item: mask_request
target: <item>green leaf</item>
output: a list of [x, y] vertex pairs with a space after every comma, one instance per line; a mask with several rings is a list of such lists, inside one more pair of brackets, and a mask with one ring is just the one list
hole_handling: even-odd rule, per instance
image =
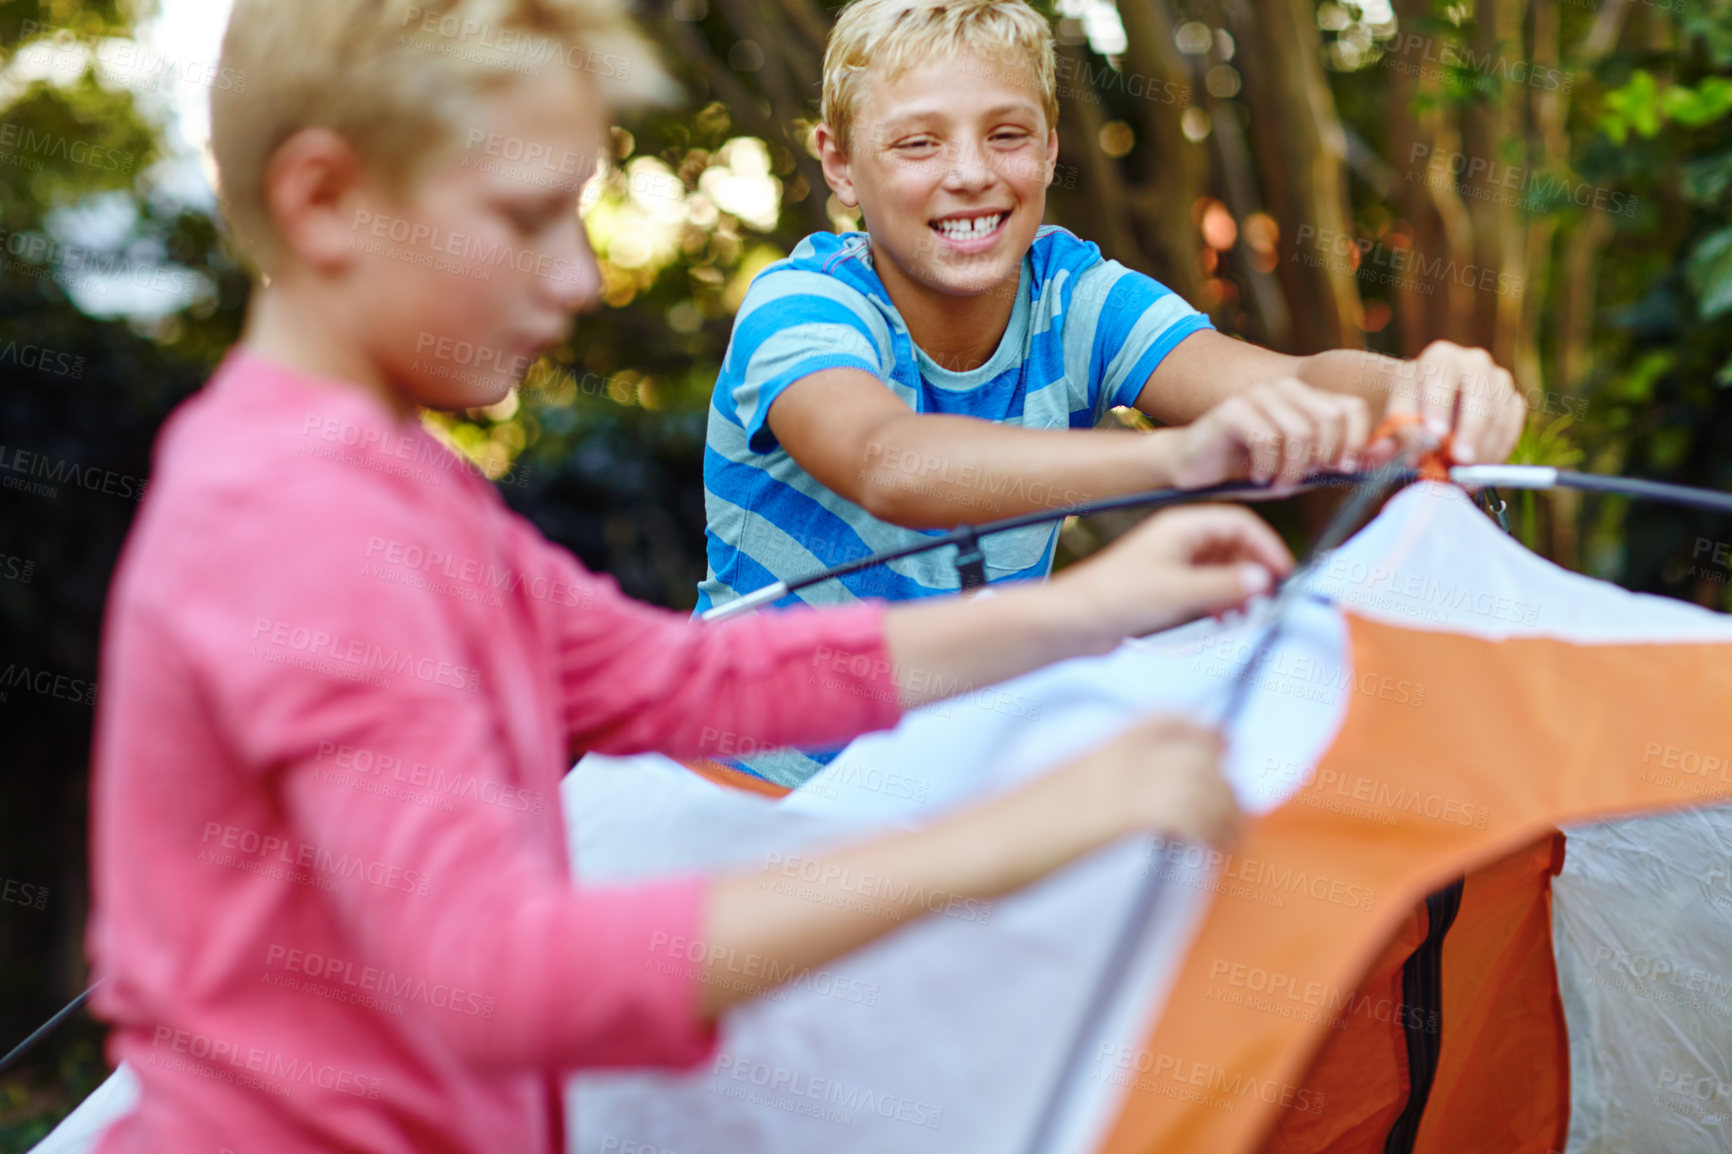
[[1623, 87], [1609, 91], [1604, 95], [1605, 112], [1599, 123], [1617, 143], [1624, 143], [1630, 130], [1647, 139], [1653, 138], [1661, 128], [1662, 110], [1656, 82], [1651, 73], [1638, 68]]
[[1732, 226], [1725, 226], [1703, 238], [1690, 255], [1686, 271], [1686, 278], [1698, 297], [1698, 314], [1703, 319], [1710, 319], [1732, 310]]
[[1722, 118], [1732, 107], [1732, 81], [1722, 77], [1707, 77], [1695, 90], [1682, 86], [1674, 86], [1665, 90], [1660, 97], [1660, 107], [1668, 117], [1687, 127], [1694, 128], [1703, 126]]
[[1681, 190], [1686, 199], [1696, 204], [1708, 206], [1717, 203], [1732, 185], [1732, 151], [1722, 155], [1692, 162], [1682, 166]]

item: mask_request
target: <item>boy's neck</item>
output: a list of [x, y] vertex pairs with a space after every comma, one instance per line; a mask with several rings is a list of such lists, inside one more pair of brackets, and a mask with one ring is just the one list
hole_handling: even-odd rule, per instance
[[267, 286], [255, 287], [240, 342], [249, 352], [306, 375], [351, 386], [378, 399], [398, 420], [413, 415], [418, 407], [400, 393], [339, 316], [333, 314], [324, 298], [302, 286], [278, 280]]
[[940, 293], [916, 281], [890, 261], [874, 259], [874, 266], [914, 343], [941, 367], [950, 372], [965, 372], [981, 367], [994, 355], [1008, 327], [1020, 284], [1020, 263], [1016, 276], [975, 296]]

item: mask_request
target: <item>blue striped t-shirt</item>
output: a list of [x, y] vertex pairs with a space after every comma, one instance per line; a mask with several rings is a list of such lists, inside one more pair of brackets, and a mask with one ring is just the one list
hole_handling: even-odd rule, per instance
[[[822, 369], [847, 366], [873, 374], [915, 412], [971, 416], [1032, 429], [1092, 428], [1115, 406], [1131, 405], [1165, 355], [1190, 333], [1212, 327], [1208, 319], [1157, 281], [1103, 258], [1098, 247], [1057, 226], [1043, 226], [1025, 256], [1009, 325], [995, 353], [976, 370], [950, 372], [918, 349], [873, 267], [867, 235], [813, 233], [753, 281], [739, 310], [710, 408], [704, 466], [709, 574], [699, 587], [699, 612], [765, 586], [937, 534], [881, 521], [812, 478], [777, 442], [767, 423], [768, 410], [784, 388]], [[841, 604], [871, 597], [902, 600], [959, 590], [953, 548], [908, 557], [801, 590], [776, 604]], [[982, 541], [988, 582], [1044, 577], [1049, 573], [1060, 527], [1056, 522], [998, 534]], [[996, 519], [1006, 495], [1024, 492], [1020, 477], [969, 476], [941, 463], [931, 466], [978, 497], [978, 522]], [[772, 755], [745, 762], [754, 771], [791, 785], [816, 771], [822, 760], [799, 758], [799, 769], [766, 770]], [[919, 486], [927, 463], [884, 457], [872, 466]], [[1060, 507], [1081, 495], [1026, 494]]]

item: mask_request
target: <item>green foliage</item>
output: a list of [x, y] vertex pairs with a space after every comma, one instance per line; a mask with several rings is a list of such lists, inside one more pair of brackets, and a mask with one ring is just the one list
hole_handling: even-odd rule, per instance
[[0, 164], [0, 226], [9, 232], [34, 225], [32, 215], [44, 205], [69, 204], [84, 196], [110, 191], [130, 191], [138, 175], [159, 157], [156, 133], [137, 116], [131, 91], [101, 88], [93, 72], [87, 71], [71, 86], [38, 81], [6, 109], [8, 163]]
[[1713, 123], [1732, 111], [1732, 80], [1719, 76], [1705, 77], [1696, 88], [1675, 84], [1662, 87], [1647, 69], [1637, 69], [1625, 85], [1607, 92], [1604, 98], [1605, 109], [1599, 125], [1616, 144], [1625, 144], [1631, 131], [1648, 140], [1654, 139], [1668, 120], [1688, 128], [1699, 128]]

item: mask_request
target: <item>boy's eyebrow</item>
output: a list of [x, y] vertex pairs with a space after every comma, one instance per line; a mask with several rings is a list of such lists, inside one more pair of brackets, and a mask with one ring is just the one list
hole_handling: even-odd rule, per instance
[[[881, 130], [886, 135], [905, 130], [934, 119], [947, 119], [951, 116], [947, 109], [935, 108], [920, 108], [903, 112], [884, 121]], [[1016, 100], [992, 106], [984, 112], [983, 118], [988, 120], [1019, 113], [1029, 114], [1041, 111], [1032, 101]]]

